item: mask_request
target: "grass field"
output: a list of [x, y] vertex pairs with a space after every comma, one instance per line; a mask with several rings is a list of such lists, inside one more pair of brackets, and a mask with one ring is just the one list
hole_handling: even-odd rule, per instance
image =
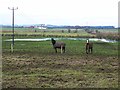
[[99, 29], [97, 30], [101, 32], [107, 33], [107, 32], [111, 33], [115, 32], [113, 33], [118, 33], [118, 29]]
[[[11, 42], [5, 42], [4, 40], [12, 37], [5, 37], [4, 35], [2, 42], [2, 47], [3, 53], [2, 57], [3, 67], [2, 66], [3, 74], [3, 88], [55, 88], [118, 88], [118, 66], [119, 68], [118, 61], [118, 43], [112, 43], [94, 42], [94, 50], [93, 54], [86, 55], [85, 50], [85, 45], [86, 41], [82, 41], [64, 40], [62, 41], [66, 43], [66, 53], [61, 55], [60, 50], [56, 54], [55, 52], [50, 41], [36, 42], [15, 42], [14, 50], [14, 54], [10, 52], [10, 48]], [[14, 38], [25, 38], [27, 37], [16, 37]], [[27, 38], [36, 38], [38, 37], [30, 37], [28, 36]]]
[[[94, 34], [86, 32], [85, 29], [78, 29], [76, 32], [76, 29], [70, 29], [70, 31], [67, 29], [61, 29], [63, 28], [59, 29], [61, 28], [57, 29], [48, 29], [44, 30], [33, 28], [15, 28], [15, 31], [14, 32], [15, 36], [33, 36], [48, 37], [78, 37], [76, 38], [80, 37], [83, 38], [81, 37], [86, 38], [103, 38], [115, 40], [119, 40], [120, 38], [119, 39], [118, 29], [90, 29], [88, 30], [93, 32], [98, 31], [98, 33], [94, 33]], [[1, 31], [0, 33], [2, 33], [3, 37], [4, 36], [8, 36], [12, 35], [12, 28], [2, 28], [2, 32]]]
[[108, 39], [117, 40], [117, 41], [120, 40], [119, 33], [119, 29], [101, 29], [97, 30], [101, 33], [97, 33], [97, 35], [96, 35], [99, 39], [99, 37]]
[[[32, 28], [15, 28], [14, 34], [17, 36], [23, 35], [30, 36], [35, 35], [36, 36], [49, 37], [53, 37], [51, 36], [56, 37], [95, 37], [95, 35], [90, 34], [84, 31], [84, 29], [78, 29], [77, 33], [75, 29], [71, 29], [70, 33], [69, 34], [67, 29], [49, 29], [43, 30]], [[8, 35], [12, 35], [12, 29], [10, 28], [4, 28], [2, 29], [2, 33], [4, 36]]]

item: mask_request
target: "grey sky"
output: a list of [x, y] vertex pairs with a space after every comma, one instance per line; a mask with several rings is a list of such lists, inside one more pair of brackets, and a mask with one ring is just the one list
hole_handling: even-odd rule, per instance
[[92, 26], [99, 25], [109, 25], [118, 26], [118, 1], [120, 0], [0, 0], [0, 20], [2, 24], [11, 24], [12, 11], [7, 9], [9, 8], [7, 7], [17, 7], [17, 5], [19, 9], [15, 11], [15, 24], [19, 24], [17, 25], [24, 24], [45, 24], [64, 25], [94, 25]]

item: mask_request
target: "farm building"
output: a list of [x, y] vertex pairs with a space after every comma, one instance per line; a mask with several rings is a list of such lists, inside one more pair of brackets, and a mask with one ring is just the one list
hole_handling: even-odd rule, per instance
[[46, 29], [48, 28], [44, 25], [46, 24], [42, 24], [35, 26], [35, 28], [42, 29]]

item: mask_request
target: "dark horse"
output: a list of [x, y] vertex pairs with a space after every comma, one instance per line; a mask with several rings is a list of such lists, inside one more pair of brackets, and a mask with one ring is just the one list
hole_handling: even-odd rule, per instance
[[57, 52], [57, 48], [60, 49], [61, 49], [61, 53], [63, 53], [64, 52], [65, 54], [65, 48], [66, 44], [63, 42], [56, 42], [52, 37], [51, 41], [53, 45], [53, 49], [54, 47], [56, 54]]
[[89, 54], [87, 53], [92, 53], [93, 51], [93, 43], [88, 41], [90, 40], [88, 39], [87, 38], [86, 49], [86, 53]]

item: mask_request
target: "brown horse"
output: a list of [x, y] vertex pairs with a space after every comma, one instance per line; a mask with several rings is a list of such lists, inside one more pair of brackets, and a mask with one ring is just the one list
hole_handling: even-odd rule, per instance
[[57, 48], [60, 49], [61, 49], [61, 53], [63, 53], [64, 52], [65, 54], [65, 48], [66, 44], [63, 42], [56, 42], [52, 37], [51, 41], [53, 45], [53, 49], [54, 47], [56, 54], [57, 52]]
[[93, 43], [88, 41], [90, 40], [88, 39], [87, 38], [86, 49], [86, 53], [89, 54], [87, 53], [92, 53], [93, 51]]

